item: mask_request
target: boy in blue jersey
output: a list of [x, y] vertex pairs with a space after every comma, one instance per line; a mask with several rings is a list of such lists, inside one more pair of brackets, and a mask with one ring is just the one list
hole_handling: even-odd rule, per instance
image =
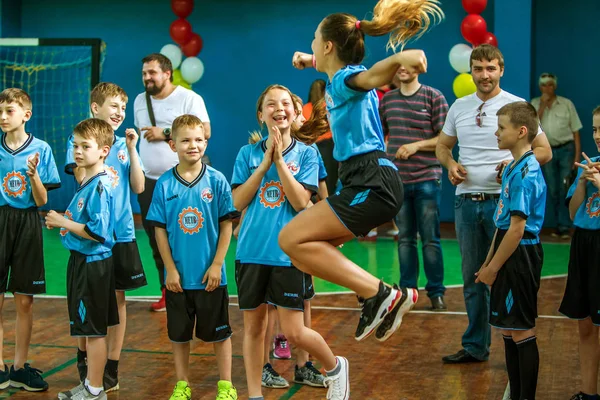
[[118, 325], [119, 321], [115, 292], [114, 269], [111, 250], [115, 241], [114, 199], [112, 193], [112, 182], [105, 170], [104, 161], [109, 154], [114, 140], [114, 134], [111, 125], [102, 120], [93, 118], [82, 121], [74, 128], [73, 141], [73, 154], [77, 166], [85, 171], [82, 181], [64, 215], [51, 211], [46, 215], [46, 224], [48, 228], [60, 228], [60, 234], [63, 244], [71, 253], [67, 267], [67, 297], [71, 337], [86, 337], [87, 359], [87, 378], [79, 385], [71, 390], [59, 393], [59, 399], [94, 400], [102, 400], [108, 398], [103, 388], [103, 378], [107, 355], [107, 342], [106, 338], [108, 327]]
[[[137, 194], [143, 192], [145, 179], [142, 164], [136, 148], [138, 135], [134, 129], [126, 129], [125, 138], [114, 135], [110, 153], [105, 160], [105, 171], [111, 180], [114, 203], [114, 215], [116, 242], [112, 249], [115, 272], [115, 282], [117, 303], [119, 312], [119, 325], [112, 327], [108, 330], [108, 356], [104, 376], [104, 389], [107, 393], [119, 389], [118, 374], [118, 365], [126, 328], [126, 308], [125, 291], [141, 288], [147, 284], [135, 236], [134, 220], [130, 200], [130, 190]], [[124, 120], [128, 97], [124, 90], [114, 83], [101, 82], [93, 89], [90, 95], [92, 116], [108, 123], [116, 132]], [[85, 169], [76, 166], [73, 150], [73, 135], [68, 139], [65, 172], [74, 176], [80, 183], [85, 175]], [[84, 381], [87, 374], [85, 338], [78, 338], [77, 365], [80, 381]]]
[[202, 123], [195, 115], [182, 115], [175, 119], [172, 126], [171, 149], [178, 154], [179, 164], [162, 175], [157, 182], [148, 214], [147, 221], [155, 226], [157, 244], [166, 269], [166, 304], [168, 335], [172, 342], [177, 380], [171, 399], [176, 400], [191, 399], [191, 389], [188, 384], [190, 343], [196, 325], [196, 337], [205, 342], [213, 343], [220, 375], [217, 400], [236, 400], [237, 393], [231, 382], [232, 347], [230, 338], [232, 331], [229, 323], [227, 282], [225, 258], [232, 234], [232, 219], [240, 216], [233, 206], [230, 186], [222, 174], [201, 162], [207, 145], [207, 141]]
[[[0, 150], [0, 310], [4, 301], [4, 293], [10, 290], [14, 295], [17, 315], [14, 364], [10, 369], [3, 363], [2, 352], [0, 348], [0, 389], [6, 389], [9, 385], [31, 391], [42, 391], [48, 388], [39, 371], [26, 363], [33, 322], [33, 295], [46, 292], [43, 250], [42, 228], [37, 208], [47, 203], [47, 191], [60, 186], [60, 180], [52, 152], [48, 144], [25, 131], [25, 123], [31, 118], [32, 106], [30, 96], [22, 89], [10, 88], [0, 92], [0, 125], [2, 132]], [[3, 329], [0, 322], [0, 339]]]
[[311, 195], [317, 191], [318, 177], [317, 172], [318, 164], [316, 151], [292, 137], [291, 130], [296, 114], [291, 92], [282, 85], [271, 85], [262, 93], [257, 102], [257, 119], [268, 128], [269, 136], [259, 142], [242, 147], [236, 158], [232, 180], [234, 204], [237, 210], [247, 209], [240, 231], [236, 255], [236, 277], [240, 309], [244, 311], [244, 359], [250, 399], [262, 399], [261, 380], [268, 365], [263, 366], [267, 304], [276, 305], [281, 328], [287, 339], [301, 349], [309, 352], [328, 370], [335, 371], [335, 376], [331, 378], [343, 384], [345, 393], [349, 393], [347, 360], [342, 357], [335, 357], [325, 341], [319, 334], [304, 325], [303, 315], [307, 275], [293, 266], [291, 259], [279, 248], [278, 237], [282, 228], [296, 215], [308, 206]]
[[[600, 361], [598, 340], [600, 321], [600, 293], [597, 286], [600, 281], [600, 160], [599, 156], [589, 158], [583, 153], [585, 160], [582, 164], [576, 163], [579, 168], [577, 178], [568, 191], [567, 200], [571, 218], [576, 226], [571, 245], [567, 283], [563, 299], [558, 311], [570, 318], [578, 320], [579, 334], [579, 351], [582, 382], [581, 391], [573, 396], [571, 400], [580, 400], [599, 399], [597, 383], [598, 379], [598, 366]], [[600, 106], [593, 111], [593, 139], [600, 152]]]
[[537, 316], [537, 294], [539, 289], [543, 259], [543, 250], [538, 236], [543, 224], [546, 196], [546, 187], [540, 166], [531, 149], [531, 145], [538, 131], [539, 124], [536, 109], [528, 102], [513, 102], [498, 109], [498, 129], [496, 133], [499, 148], [510, 150], [514, 159], [503, 171], [501, 196], [495, 212], [495, 224], [497, 229], [485, 262], [476, 274], [476, 281], [491, 285], [490, 306], [490, 325], [501, 330], [504, 339], [506, 363], [510, 385], [511, 400], [535, 400], [539, 363], [539, 356], [535, 333], [535, 320]]

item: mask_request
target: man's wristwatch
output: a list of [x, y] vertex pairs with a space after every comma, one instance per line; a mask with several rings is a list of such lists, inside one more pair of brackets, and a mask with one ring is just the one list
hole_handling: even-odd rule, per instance
[[170, 139], [171, 133], [171, 128], [164, 128], [163, 131], [163, 135], [164, 135], [166, 139]]

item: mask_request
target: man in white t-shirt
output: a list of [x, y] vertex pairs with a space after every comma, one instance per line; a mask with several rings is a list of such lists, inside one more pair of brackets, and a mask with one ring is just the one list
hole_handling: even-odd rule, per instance
[[[173, 85], [173, 69], [170, 60], [162, 54], [155, 53], [149, 55], [142, 59], [143, 66], [142, 74], [145, 91], [137, 96], [134, 103], [134, 124], [141, 131], [140, 148], [140, 156], [146, 171], [145, 191], [138, 196], [143, 225], [145, 230], [149, 237], [154, 259], [158, 270], [162, 293], [162, 298], [150, 308], [155, 311], [165, 311], [164, 265], [157, 247], [153, 227], [146, 224], [146, 218], [156, 182], [159, 177], [178, 163], [177, 154], [171, 150], [168, 143], [172, 123], [179, 115], [190, 114], [197, 116], [203, 123], [206, 137], [210, 138], [210, 123], [204, 101], [201, 96], [192, 91], [182, 87]], [[150, 101], [153, 118], [148, 106]]]
[[[462, 258], [463, 291], [469, 323], [468, 327], [462, 338], [462, 349], [455, 354], [444, 357], [443, 361], [450, 364], [484, 361], [489, 358], [491, 331], [489, 324], [489, 288], [483, 283], [475, 283], [475, 274], [484, 263], [495, 232], [494, 217], [501, 187], [497, 181], [498, 169], [503, 161], [513, 159], [509, 150], [499, 150], [495, 133], [497, 129], [497, 111], [506, 104], [524, 100], [500, 89], [499, 82], [504, 72], [504, 60], [501, 51], [490, 45], [481, 45], [473, 50], [471, 57], [472, 75], [477, 88], [476, 93], [456, 100], [449, 111], [436, 148], [436, 155], [448, 172], [448, 176], [452, 184], [457, 186], [455, 200], [455, 225]], [[550, 146], [544, 133], [540, 130], [532, 145], [537, 160], [543, 165], [552, 158]], [[459, 162], [453, 159], [452, 148], [459, 143]]]

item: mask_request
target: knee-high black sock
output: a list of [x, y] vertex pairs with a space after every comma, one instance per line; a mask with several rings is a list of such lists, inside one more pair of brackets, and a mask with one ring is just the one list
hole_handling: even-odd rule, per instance
[[539, 355], [536, 337], [533, 336], [516, 343], [518, 349], [519, 359], [519, 365], [521, 388], [521, 393], [520, 400], [534, 400], [537, 386], [539, 365]]
[[519, 354], [517, 344], [513, 340], [511, 336], [503, 336], [505, 347], [505, 356], [506, 364], [510, 385], [511, 400], [519, 400], [520, 398], [521, 388], [519, 364]]

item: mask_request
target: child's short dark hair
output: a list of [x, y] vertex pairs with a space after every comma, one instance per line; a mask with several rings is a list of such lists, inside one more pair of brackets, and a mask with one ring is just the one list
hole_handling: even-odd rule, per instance
[[76, 125], [73, 131], [74, 135], [78, 135], [85, 139], [92, 139], [96, 141], [99, 147], [107, 146], [112, 147], [114, 139], [114, 132], [112, 126], [105, 121], [97, 118], [91, 118], [82, 121]]
[[25, 110], [32, 110], [32, 104], [31, 99], [27, 92], [21, 89], [17, 88], [7, 88], [0, 93], [0, 103], [15, 103]]
[[[173, 121], [172, 126], [172, 131], [171, 136], [173, 140], [175, 140], [179, 130], [183, 128], [193, 128], [200, 127], [206, 136], [206, 134], [202, 121], [197, 116], [189, 114], [185, 114], [178, 117]], [[209, 139], [207, 136], [205, 139]]]
[[525, 101], [519, 101], [517, 102], [509, 103], [500, 108], [497, 112], [497, 116], [501, 116], [504, 115], [509, 117], [511, 124], [518, 127], [525, 126], [528, 132], [527, 139], [531, 144], [537, 135], [539, 124], [538, 114], [535, 108], [529, 103]]
[[127, 103], [128, 97], [125, 91], [119, 86], [113, 83], [105, 82], [101, 82], [95, 86], [91, 93], [89, 102], [99, 104], [97, 105], [102, 106], [108, 97], [120, 97], [123, 102]]

